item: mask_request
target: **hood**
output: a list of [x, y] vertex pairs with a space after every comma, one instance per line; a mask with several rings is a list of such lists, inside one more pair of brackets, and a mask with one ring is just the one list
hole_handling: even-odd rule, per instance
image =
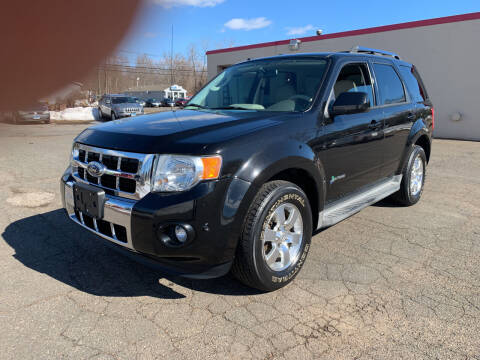
[[88, 128], [77, 137], [75, 141], [88, 145], [126, 151], [142, 153], [166, 153], [189, 154], [201, 153], [207, 146], [218, 143], [253, 132], [259, 129], [280, 124], [288, 117], [300, 115], [296, 114], [253, 112], [245, 111], [212, 112], [189, 110], [182, 110], [178, 111], [170, 111], [113, 121]]

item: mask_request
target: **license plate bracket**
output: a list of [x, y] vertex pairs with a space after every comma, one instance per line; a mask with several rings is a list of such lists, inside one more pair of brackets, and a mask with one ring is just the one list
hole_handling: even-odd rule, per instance
[[73, 189], [74, 205], [75, 209], [98, 220], [103, 218], [104, 214], [104, 205], [106, 200], [105, 195], [105, 191], [97, 187], [85, 184], [74, 184]]

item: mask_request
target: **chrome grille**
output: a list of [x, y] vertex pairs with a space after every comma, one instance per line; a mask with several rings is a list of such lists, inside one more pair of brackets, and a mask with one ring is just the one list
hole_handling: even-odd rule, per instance
[[74, 220], [93, 231], [102, 235], [107, 238], [116, 242], [120, 242], [126, 244], [128, 241], [126, 228], [124, 226], [115, 224], [107, 221], [93, 218], [81, 212], [82, 211], [75, 210], [75, 219], [71, 218]]
[[[74, 145], [72, 162], [73, 176], [77, 181], [86, 183], [103, 188], [107, 194], [133, 199], [140, 199], [146, 195], [151, 190], [150, 180], [154, 156], [155, 155], [132, 153], [88, 146], [78, 143]], [[88, 164], [93, 161], [101, 163], [105, 166], [105, 170], [102, 176], [97, 177], [90, 174], [87, 170]]]
[[140, 112], [140, 109], [138, 108], [126, 108], [122, 110], [125, 112], [131, 113], [136, 112]]

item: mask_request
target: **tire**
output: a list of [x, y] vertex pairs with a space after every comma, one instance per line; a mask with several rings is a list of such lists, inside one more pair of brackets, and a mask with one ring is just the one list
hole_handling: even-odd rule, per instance
[[114, 112], [112, 112], [111, 115], [111, 119], [112, 121], [117, 119], [117, 118]]
[[[285, 286], [295, 278], [304, 263], [310, 247], [312, 232], [312, 217], [310, 205], [307, 196], [299, 187], [292, 183], [284, 181], [272, 181], [263, 185], [257, 194], [248, 211], [232, 268], [232, 273], [238, 280], [251, 287], [264, 291], [273, 291]], [[283, 213], [285, 228], [279, 228]], [[299, 216], [296, 221], [289, 221], [296, 212]]]
[[425, 181], [426, 167], [427, 162], [425, 153], [422, 147], [415, 144], [411, 149], [406, 159], [407, 159], [402, 172], [402, 181], [400, 186], [400, 190], [392, 195], [391, 198], [395, 203], [405, 206], [411, 206], [417, 203], [420, 199], [422, 195]]

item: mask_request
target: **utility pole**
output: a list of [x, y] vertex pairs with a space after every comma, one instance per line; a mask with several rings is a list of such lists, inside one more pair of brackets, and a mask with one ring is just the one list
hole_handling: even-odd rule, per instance
[[101, 93], [101, 84], [100, 80], [101, 72], [100, 67], [99, 65], [97, 73], [98, 87], [97, 95], [99, 96]]
[[172, 25], [171, 42], [171, 59], [170, 63], [171, 79], [171, 84], [172, 86], [174, 82], [173, 75], [173, 33], [173, 23]]
[[108, 84], [107, 69], [106, 70], [107, 63], [105, 59], [105, 65], [104, 69], [105, 77], [105, 94], [109, 93], [108, 92]]

